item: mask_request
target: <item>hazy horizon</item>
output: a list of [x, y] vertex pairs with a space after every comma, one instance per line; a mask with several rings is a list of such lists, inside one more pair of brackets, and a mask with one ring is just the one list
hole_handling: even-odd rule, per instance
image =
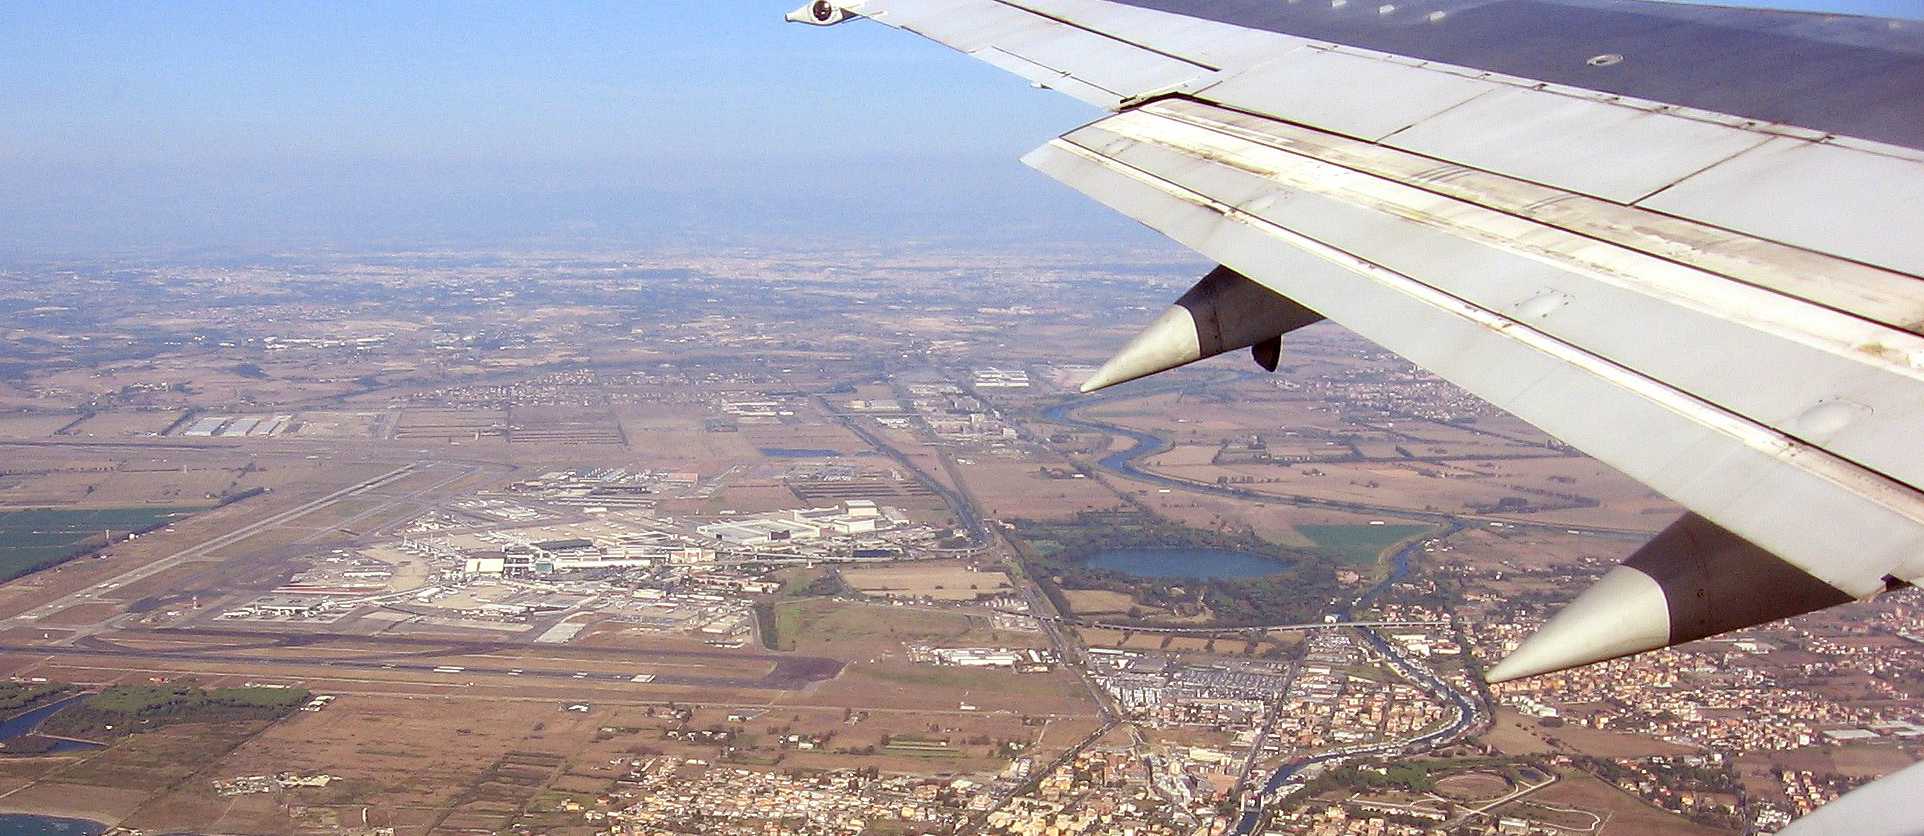
[[[662, 9], [655, 5], [438, 3], [410, 6], [189, 3], [162, 7], [63, 5], [10, 8], [0, 31], [0, 106], [13, 117], [0, 130], [0, 256], [317, 247], [388, 247], [780, 240], [798, 234], [969, 242], [1154, 240], [1131, 223], [1020, 165], [1021, 154], [1100, 113], [931, 43], [868, 23], [821, 32], [780, 22], [788, 2], [721, 0]], [[1892, 0], [1771, 3], [1873, 13], [1918, 13]]]

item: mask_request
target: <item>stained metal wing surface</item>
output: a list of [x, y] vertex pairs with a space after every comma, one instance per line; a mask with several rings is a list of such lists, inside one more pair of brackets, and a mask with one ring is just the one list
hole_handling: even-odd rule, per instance
[[1097, 388], [1243, 347], [1273, 368], [1282, 333], [1327, 316], [1634, 477], [1691, 510], [1487, 673], [1497, 682], [1661, 647], [1869, 596], [1924, 579], [1924, 150], [1924, 24], [1856, 17], [1610, 0], [820, 0], [790, 15], [815, 24], [863, 18], [922, 35], [1112, 112], [1030, 153], [1026, 163], [1222, 264], [1115, 357], [1084, 388]]

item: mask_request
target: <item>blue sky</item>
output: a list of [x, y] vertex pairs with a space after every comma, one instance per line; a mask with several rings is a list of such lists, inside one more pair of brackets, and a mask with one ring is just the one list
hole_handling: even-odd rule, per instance
[[[782, 232], [816, 214], [854, 234], [892, 225], [920, 234], [997, 226], [1011, 238], [1106, 234], [1127, 227], [1018, 165], [1015, 157], [1095, 113], [920, 40], [865, 23], [821, 32], [782, 23], [780, 0], [637, 0], [625, 3], [15, 2], [0, 9], [0, 217], [0, 249], [380, 243], [581, 235], [614, 239]], [[1835, 0], [1821, 5], [1849, 11], [1917, 13], [1910, 0]]]
[[[822, 34], [780, 22], [785, 3], [760, 0], [620, 3], [439, 2], [392, 4], [314, 3], [17, 4], [0, 15], [0, 47], [8, 55], [0, 106], [36, 120], [9, 120], [4, 148], [59, 161], [112, 157], [134, 162], [206, 159], [423, 159], [441, 162], [540, 162], [654, 157], [658, 155], [761, 156], [771, 131], [800, 143], [831, 143], [859, 154], [928, 146], [964, 154], [1001, 149], [1038, 118], [1071, 112], [1050, 96], [1007, 97], [1008, 85], [984, 84], [994, 74], [942, 56], [943, 50], [866, 25]], [[993, 104], [1011, 117], [960, 135], [943, 129], [931, 115]], [[873, 120], [873, 132], [850, 129], [863, 117]]]
[[923, 41], [868, 24], [822, 31], [781, 22], [788, 3], [763, 0], [623, 3], [11, 3], [0, 11], [0, 179], [14, 186], [0, 191], [0, 250], [43, 246], [257, 245], [505, 239], [576, 234], [614, 239], [769, 234], [828, 224], [855, 234], [886, 223], [939, 235], [952, 215], [959, 224], [985, 225], [1012, 215], [1077, 234], [1118, 224], [1014, 161], [1020, 154], [1096, 113]]

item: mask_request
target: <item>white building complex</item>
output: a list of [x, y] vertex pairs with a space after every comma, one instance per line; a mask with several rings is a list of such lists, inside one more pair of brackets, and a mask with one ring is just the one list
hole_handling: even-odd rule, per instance
[[716, 523], [699, 527], [697, 533], [733, 546], [751, 548], [792, 542], [817, 540], [829, 537], [850, 536], [875, 532], [893, 527], [895, 521], [884, 515], [872, 500], [851, 500], [838, 507], [784, 511], [757, 517]]

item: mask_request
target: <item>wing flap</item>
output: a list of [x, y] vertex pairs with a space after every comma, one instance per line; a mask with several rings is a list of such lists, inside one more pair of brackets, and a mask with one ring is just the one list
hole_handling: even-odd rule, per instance
[[1416, 155], [1395, 153], [1380, 146], [1313, 131], [1291, 129], [1277, 121], [1180, 100], [1168, 100], [1154, 104], [1154, 109], [1199, 126], [1275, 148], [1296, 151], [1349, 168], [1406, 183], [1499, 212], [1564, 229], [1578, 235], [1703, 270], [1902, 330], [1924, 334], [1924, 294], [1916, 277], [1825, 256], [1818, 253], [1624, 205]]
[[[1519, 322], [1785, 434], [1816, 443], [1883, 474], [1914, 485], [1924, 485], [1924, 452], [1905, 442], [1919, 413], [1913, 394], [1924, 380], [1924, 339], [1625, 248], [1610, 247], [1560, 228], [1507, 215], [1413, 185], [1163, 116], [1175, 110], [1158, 105], [1112, 117], [1068, 135], [1067, 140], [1272, 223], [1368, 256], [1383, 267], [1419, 277], [1439, 290]], [[1884, 362], [1862, 351], [1867, 344], [1902, 354], [1902, 362]]]
[[[1029, 157], [1030, 164], [1286, 296], [1427, 367], [1497, 405], [1550, 431], [1854, 596], [1883, 590], [1888, 576], [1911, 577], [1924, 557], [1924, 496], [1901, 482], [1616, 360], [1527, 314], [1535, 281], [1514, 284], [1507, 305], [1490, 296], [1502, 283], [1478, 287], [1449, 281], [1492, 265], [1488, 253], [1472, 253], [1450, 245], [1492, 248], [1412, 223], [1399, 208], [1330, 197], [1328, 183], [1342, 173], [1322, 170], [1302, 180], [1278, 184], [1261, 153], [1219, 136], [1204, 143], [1145, 140], [1143, 120], [1162, 117], [1139, 112], [1112, 117], [1058, 141]], [[1700, 379], [1718, 368], [1673, 362], [1656, 366], [1656, 373]], [[1591, 279], [1575, 295], [1615, 306], [1627, 297], [1602, 293], [1607, 286]], [[1847, 535], [1856, 548], [1840, 555], [1830, 545]], [[1627, 323], [1620, 311], [1595, 317], [1605, 323]], [[1710, 316], [1673, 327], [1711, 326]], [[1780, 340], [1777, 351], [1808, 351]], [[1568, 324], [1594, 317], [1568, 316]]]

